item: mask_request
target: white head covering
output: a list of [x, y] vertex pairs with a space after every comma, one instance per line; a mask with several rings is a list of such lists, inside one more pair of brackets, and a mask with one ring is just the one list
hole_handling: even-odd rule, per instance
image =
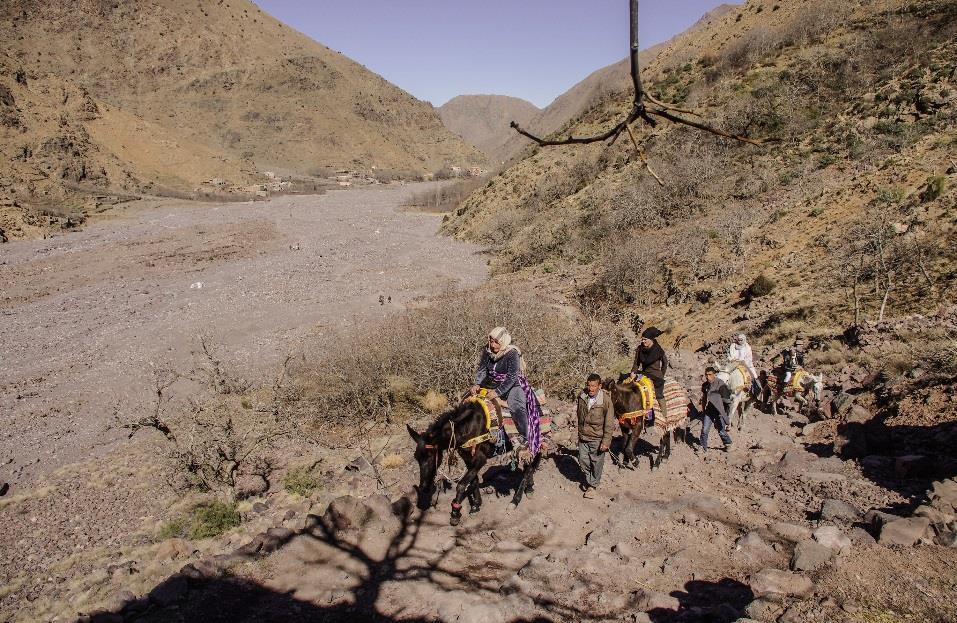
[[492, 329], [489, 333], [489, 337], [497, 341], [502, 347], [502, 351], [507, 350], [511, 344], [512, 339], [506, 328], [500, 326]]
[[739, 333], [734, 336], [734, 340], [737, 344], [742, 345], [748, 344], [747, 343], [747, 339], [745, 334], [743, 333]]

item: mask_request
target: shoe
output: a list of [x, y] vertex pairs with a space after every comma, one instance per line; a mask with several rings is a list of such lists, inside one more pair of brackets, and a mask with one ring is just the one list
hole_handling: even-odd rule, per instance
[[588, 487], [585, 491], [583, 495], [583, 498], [588, 499], [593, 499], [595, 496], [596, 491], [594, 487]]

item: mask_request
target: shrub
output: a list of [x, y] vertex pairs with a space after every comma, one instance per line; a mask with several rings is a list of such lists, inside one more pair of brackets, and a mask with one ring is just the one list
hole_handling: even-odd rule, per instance
[[776, 282], [766, 275], [762, 273], [755, 280], [751, 285], [749, 289], [750, 295], [756, 298], [765, 296], [771, 293], [776, 288]]
[[235, 504], [217, 501], [209, 504], [197, 507], [192, 514], [192, 521], [188, 536], [192, 539], [199, 539], [212, 538], [240, 525], [241, 517]]
[[183, 518], [176, 518], [162, 524], [157, 534], [156, 540], [161, 541], [173, 538], [183, 538], [188, 535], [189, 525], [187, 521]]
[[311, 468], [303, 466], [291, 469], [288, 471], [283, 480], [283, 486], [289, 492], [304, 497], [309, 497], [313, 492], [321, 487], [321, 482]]

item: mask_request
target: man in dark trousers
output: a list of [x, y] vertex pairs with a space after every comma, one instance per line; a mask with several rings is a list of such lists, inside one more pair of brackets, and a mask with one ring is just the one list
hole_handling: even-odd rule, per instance
[[727, 412], [731, 402], [731, 395], [730, 390], [724, 382], [717, 378], [717, 370], [710, 366], [705, 369], [705, 381], [702, 385], [701, 411], [703, 416], [703, 422], [700, 443], [700, 452], [705, 453], [708, 448], [708, 439], [712, 423], [715, 427], [724, 445], [724, 450], [727, 451], [733, 442], [727, 431], [728, 424], [727, 417]]
[[587, 379], [586, 388], [578, 398], [577, 407], [579, 464], [585, 476], [585, 498], [593, 498], [601, 477], [605, 455], [609, 449], [617, 422], [615, 418], [611, 395], [601, 387], [601, 377], [593, 372]]

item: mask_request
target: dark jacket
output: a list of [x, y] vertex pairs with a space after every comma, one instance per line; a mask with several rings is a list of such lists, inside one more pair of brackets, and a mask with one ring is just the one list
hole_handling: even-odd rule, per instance
[[[493, 360], [488, 349], [483, 349], [476, 374], [474, 378], [474, 384], [484, 387], [493, 388], [500, 397], [505, 397], [518, 382], [521, 367], [520, 362], [520, 354], [517, 349], [513, 349], [497, 361]], [[493, 379], [492, 372], [507, 375], [506, 379], [497, 384]]]
[[583, 391], [578, 398], [577, 407], [579, 441], [593, 441], [600, 440], [600, 444], [606, 447], [610, 446], [617, 423], [614, 412], [611, 396], [607, 390], [600, 390], [594, 405], [589, 410], [588, 405], [589, 395]]
[[712, 383], [706, 382], [702, 384], [702, 397], [703, 411], [707, 412], [711, 406], [717, 411], [717, 414], [723, 418], [727, 418], [727, 409], [731, 402], [731, 395], [730, 390], [722, 380], [716, 378]]
[[667, 357], [663, 349], [654, 339], [652, 346], [648, 348], [640, 345], [636, 351], [634, 362], [631, 372], [636, 375], [641, 373], [651, 378], [656, 385], [663, 383], [668, 365]]

